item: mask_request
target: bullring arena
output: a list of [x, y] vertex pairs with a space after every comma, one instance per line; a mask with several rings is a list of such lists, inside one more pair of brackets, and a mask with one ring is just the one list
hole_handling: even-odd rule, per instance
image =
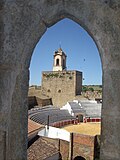
[[39, 159], [44, 160], [55, 160], [59, 159], [66, 160], [71, 158], [75, 159], [75, 157], [82, 157], [86, 160], [91, 160], [99, 158], [99, 150], [101, 123], [101, 105], [91, 101], [76, 101], [72, 102], [69, 102], [64, 106], [61, 108], [56, 108], [53, 106], [49, 105], [49, 106], [33, 108], [34, 109], [29, 110], [28, 115], [29, 119], [28, 124], [28, 160], [35, 160]]

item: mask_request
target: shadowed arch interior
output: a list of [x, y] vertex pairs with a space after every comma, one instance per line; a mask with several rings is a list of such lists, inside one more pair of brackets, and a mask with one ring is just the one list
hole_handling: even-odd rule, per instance
[[78, 156], [73, 159], [75, 160], [87, 160], [85, 158], [81, 156]]

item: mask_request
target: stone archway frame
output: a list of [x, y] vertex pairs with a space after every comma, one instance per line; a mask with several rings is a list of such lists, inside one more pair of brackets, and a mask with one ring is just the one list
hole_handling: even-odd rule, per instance
[[28, 80], [28, 72], [30, 61], [34, 47], [47, 29], [48, 28], [60, 20], [66, 17], [71, 19], [82, 26], [91, 36], [94, 40], [98, 48], [100, 55], [102, 64], [103, 76], [103, 96], [102, 119], [101, 151], [100, 154], [102, 160], [114, 159], [119, 160], [120, 156], [120, 138], [119, 134], [120, 126], [119, 124], [120, 120], [120, 106], [119, 108], [120, 100], [119, 96], [120, 84], [120, 36], [120, 20], [119, 16], [120, 12], [120, 4], [119, 0], [70, 0], [25, 0], [27, 1], [21, 0], [2, 0], [0, 3], [0, 25], [1, 23], [0, 32], [0, 79], [0, 105], [1, 103], [0, 112], [0, 140], [1, 144], [0, 149], [0, 154], [1, 160], [5, 159], [20, 160], [27, 159], [26, 149], [27, 133], [27, 102]]

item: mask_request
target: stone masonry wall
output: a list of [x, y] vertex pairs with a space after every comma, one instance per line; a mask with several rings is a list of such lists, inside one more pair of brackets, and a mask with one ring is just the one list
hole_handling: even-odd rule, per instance
[[28, 96], [28, 109], [34, 108], [34, 106], [43, 106], [52, 105], [52, 99], [50, 98], [46, 99], [42, 99], [38, 97], [34, 96]]
[[60, 141], [60, 153], [62, 157], [62, 160], [68, 160], [69, 154], [69, 142], [61, 140]]
[[[73, 151], [72, 149], [73, 154], [72, 152], [73, 158], [74, 158], [78, 156], [82, 156], [83, 157], [87, 160], [93, 160], [97, 157], [99, 156], [96, 152], [99, 152], [96, 150], [98, 147], [98, 145], [96, 136], [82, 135], [78, 133], [73, 133]], [[62, 160], [67, 160], [69, 157], [69, 143], [65, 141], [61, 140], [60, 141], [60, 152], [62, 156]], [[94, 154], [96, 153], [96, 155]]]
[[84, 135], [79, 134], [75, 133], [73, 135], [73, 157], [81, 156], [85, 158], [87, 160], [94, 160], [95, 156], [94, 158], [95, 144], [94, 146], [95, 142], [95, 138], [94, 136]]
[[[42, 92], [48, 96], [52, 98], [53, 105], [56, 106], [60, 106], [65, 105], [67, 101], [73, 100], [76, 95], [76, 89], [77, 87], [77, 92], [81, 93], [81, 88], [82, 84], [81, 81], [82, 77], [81, 74], [78, 75], [77, 73], [80, 73], [81, 73], [82, 72], [70, 71], [65, 71], [59, 72], [61, 71], [56, 71], [52, 72], [52, 71], [50, 72], [43, 72], [42, 75]], [[77, 83], [75, 82], [78, 81]]]
[[[27, 96], [29, 80], [28, 75], [32, 53], [37, 43], [48, 28], [52, 26], [56, 23], [65, 18], [69, 18], [83, 27], [94, 40], [98, 48], [101, 60], [102, 66], [103, 97], [101, 135], [100, 158], [102, 160], [120, 160], [120, 33], [120, 0], [28, 0], [0, 0], [0, 145], [0, 160], [26, 160], [27, 158]], [[75, 42], [79, 44], [79, 42]]]
[[82, 90], [82, 72], [80, 72], [76, 71], [76, 95], [80, 95]]

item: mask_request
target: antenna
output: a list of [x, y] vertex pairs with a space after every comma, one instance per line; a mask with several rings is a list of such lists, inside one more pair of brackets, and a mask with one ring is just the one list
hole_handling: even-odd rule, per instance
[[47, 129], [49, 129], [49, 116], [48, 114], [47, 121]]
[[61, 48], [61, 40], [59, 43], [59, 48]]

